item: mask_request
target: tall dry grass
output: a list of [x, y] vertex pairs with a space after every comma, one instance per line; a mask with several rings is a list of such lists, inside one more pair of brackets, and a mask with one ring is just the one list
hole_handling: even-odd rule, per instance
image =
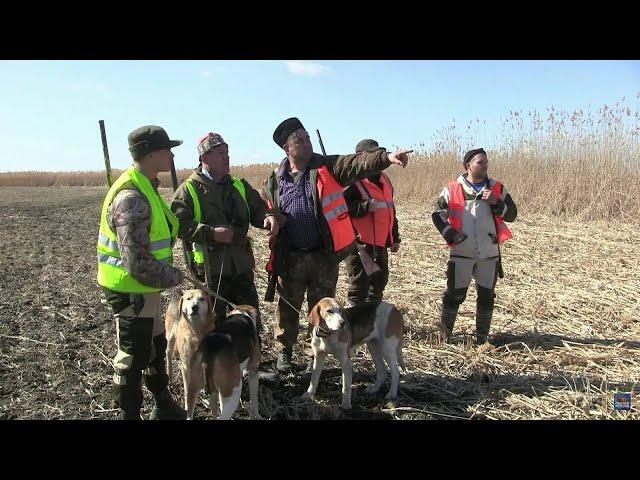
[[[544, 115], [537, 111], [526, 112], [510, 112], [501, 125], [499, 138], [494, 141], [498, 148], [488, 149], [490, 176], [503, 182], [522, 211], [552, 215], [576, 216], [585, 219], [637, 220], [640, 216], [640, 113], [624, 104], [624, 99], [613, 107], [605, 105], [594, 112], [557, 110], [551, 106]], [[461, 163], [464, 152], [472, 148], [483, 146], [479, 141], [481, 126], [477, 120], [466, 125], [461, 132], [454, 123], [436, 133], [435, 147], [430, 152], [418, 145], [417, 153], [406, 169], [391, 168], [387, 171], [393, 181], [397, 199], [435, 204], [436, 197], [447, 181], [463, 172]]]
[[[511, 193], [521, 212], [552, 215], [575, 216], [586, 219], [637, 220], [640, 216], [640, 137], [640, 114], [637, 107], [639, 92], [634, 111], [623, 99], [612, 107], [605, 105], [594, 111], [579, 110], [571, 112], [550, 107], [544, 112], [510, 112], [500, 126], [498, 135], [490, 143], [497, 146], [489, 149], [490, 175], [502, 181]], [[418, 145], [409, 166], [405, 169], [391, 168], [387, 170], [394, 184], [397, 200], [426, 204], [428, 213], [446, 181], [462, 173], [461, 158], [467, 149], [483, 146], [480, 142], [484, 122], [476, 120], [460, 128], [454, 123], [434, 133], [435, 145], [428, 149], [424, 144]], [[0, 186], [100, 186], [106, 183], [105, 172], [0, 172]], [[246, 178], [257, 189], [275, 163], [232, 167], [234, 175]], [[170, 174], [160, 174], [161, 186], [171, 187]], [[180, 183], [192, 172], [188, 168], [177, 172]], [[114, 179], [120, 174], [121, 170], [114, 170]]]

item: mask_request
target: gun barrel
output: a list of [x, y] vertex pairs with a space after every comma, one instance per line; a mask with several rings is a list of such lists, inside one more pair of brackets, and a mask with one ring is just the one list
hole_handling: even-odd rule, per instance
[[326, 156], [326, 152], [324, 146], [320, 133], [318, 129], [316, 129], [317, 134], [321, 148], [323, 155]]

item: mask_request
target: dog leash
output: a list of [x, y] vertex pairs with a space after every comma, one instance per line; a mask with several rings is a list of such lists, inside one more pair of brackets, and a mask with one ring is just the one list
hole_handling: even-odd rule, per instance
[[[298, 309], [293, 306], [281, 293], [281, 289], [279, 285], [276, 283], [276, 290], [278, 294], [280, 299], [281, 299], [296, 312], [300, 315], [302, 315], [302, 312]], [[256, 273], [258, 277], [266, 283], [266, 281], [259, 271], [256, 270], [258, 269], [254, 269], [254, 273]]]
[[213, 310], [215, 311], [218, 295], [219, 297], [219, 292], [224, 263], [224, 259], [226, 254], [227, 244], [224, 244], [223, 252], [220, 270], [218, 283], [214, 300]]
[[183, 271], [185, 278], [192, 282], [196, 286], [200, 289], [212, 296], [226, 303], [233, 309], [239, 309], [237, 305], [226, 299], [217, 293], [212, 291], [196, 278], [192, 276], [191, 272]]

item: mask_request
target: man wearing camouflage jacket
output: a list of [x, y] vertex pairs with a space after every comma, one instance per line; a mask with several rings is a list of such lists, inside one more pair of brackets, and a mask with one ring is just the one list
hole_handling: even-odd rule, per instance
[[140, 410], [143, 402], [142, 385], [143, 369], [145, 384], [153, 395], [155, 403], [149, 419], [186, 419], [186, 412], [179, 407], [169, 393], [165, 361], [166, 339], [161, 313], [161, 290], [176, 286], [183, 281], [183, 273], [172, 266], [172, 247], [177, 234], [177, 221], [158, 192], [158, 172], [170, 170], [174, 155], [170, 149], [181, 144], [181, 140], [170, 140], [163, 128], [151, 125], [138, 128], [128, 135], [129, 148], [135, 164], [122, 173], [109, 190], [103, 204], [98, 244], [98, 280], [115, 315], [118, 351], [114, 360], [114, 396], [121, 410], [121, 419], [140, 420]]

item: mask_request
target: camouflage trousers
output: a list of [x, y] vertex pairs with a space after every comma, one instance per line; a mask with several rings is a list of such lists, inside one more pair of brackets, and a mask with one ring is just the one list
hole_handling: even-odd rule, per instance
[[128, 412], [138, 412], [143, 403], [142, 379], [155, 398], [167, 388], [169, 379], [166, 373], [166, 341], [161, 309], [161, 293], [141, 294], [120, 293], [103, 288], [107, 300], [115, 314], [116, 324], [117, 352], [113, 360], [114, 373], [113, 378], [113, 397], [121, 409]]
[[348, 301], [352, 306], [369, 301], [382, 301], [384, 290], [388, 282], [389, 275], [388, 262], [388, 253], [386, 248], [382, 247], [375, 247], [371, 245], [366, 245], [365, 248], [373, 259], [373, 249], [376, 248], [376, 264], [380, 267], [380, 271], [374, 273], [370, 276], [367, 275], [357, 250], [350, 253], [345, 260], [345, 264], [349, 279]]
[[[284, 260], [285, 270], [278, 278], [279, 296], [276, 309], [275, 338], [279, 343], [281, 348], [292, 348], [297, 340], [299, 329], [299, 314], [284, 301], [283, 296], [295, 309], [300, 310], [306, 290], [308, 312], [322, 298], [335, 296], [339, 267], [335, 257], [318, 250], [313, 252], [293, 251], [287, 252]], [[310, 338], [310, 331], [308, 327], [306, 336]]]

